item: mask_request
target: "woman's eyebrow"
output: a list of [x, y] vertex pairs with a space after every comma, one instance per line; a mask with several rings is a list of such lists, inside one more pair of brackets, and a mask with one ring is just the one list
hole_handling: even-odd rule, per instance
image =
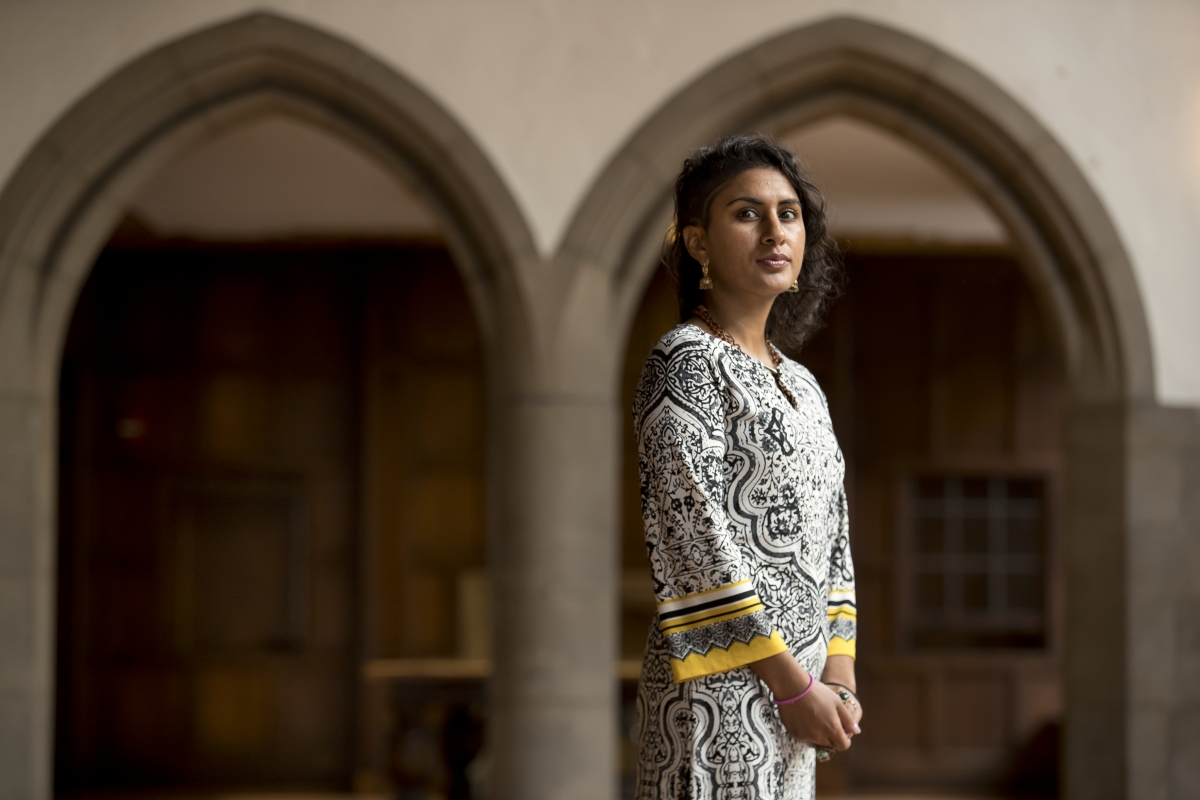
[[[742, 196], [731, 199], [727, 205], [728, 206], [740, 201], [748, 202], [757, 205], [765, 205], [764, 201], [756, 197], [750, 196]], [[779, 201], [779, 205], [790, 204], [799, 205], [799, 201], [794, 198], [784, 198]]]

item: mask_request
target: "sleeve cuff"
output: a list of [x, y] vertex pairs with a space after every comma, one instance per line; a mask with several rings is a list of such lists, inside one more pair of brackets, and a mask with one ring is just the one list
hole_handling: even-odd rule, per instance
[[672, 674], [677, 683], [737, 668], [787, 650], [787, 645], [776, 630], [751, 582], [744, 580], [663, 602], [658, 605], [659, 626], [669, 646]]
[[672, 658], [670, 662], [674, 681], [680, 683], [697, 678], [738, 668], [788, 650], [786, 643], [778, 632], [773, 632], [768, 636], [758, 636], [748, 643], [734, 642], [726, 649], [714, 648], [704, 655], [694, 652], [681, 659]]
[[828, 656], [841, 655], [856, 657], [856, 644], [857, 616], [855, 592], [853, 588], [832, 590], [829, 593], [827, 611], [829, 641]]
[[844, 655], [852, 658], [856, 658], [856, 640], [852, 639], [847, 640], [840, 637], [834, 637], [830, 639], [827, 656], [833, 656]]

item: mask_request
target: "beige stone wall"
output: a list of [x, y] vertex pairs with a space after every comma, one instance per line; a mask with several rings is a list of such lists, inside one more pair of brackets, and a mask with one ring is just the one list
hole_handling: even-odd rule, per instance
[[190, 2], [186, 0], [59, 0], [0, 4], [0, 106], [6, 110], [0, 133], [0, 181], [5, 179], [54, 120], [113, 70], [166, 41], [255, 10], [270, 10], [321, 28], [360, 46], [423, 87], [476, 138], [514, 194], [543, 256], [555, 251], [575, 210], [607, 161], [652, 112], [707, 69], [770, 36], [834, 15], [854, 15], [911, 33], [977, 68], [1014, 97], [1066, 148], [1111, 212], [1135, 267], [1153, 338], [1157, 397], [1168, 404], [1200, 403], [1200, 362], [1191, 351], [1200, 333], [1200, 228], [1200, 53], [1200, 5], [1158, 0], [965, 3], [954, 0], [897, 3], [886, 0], [771, 0], [750, 6], [712, 1], [569, 3], [510, 0], [503, 3], [304, 0]]

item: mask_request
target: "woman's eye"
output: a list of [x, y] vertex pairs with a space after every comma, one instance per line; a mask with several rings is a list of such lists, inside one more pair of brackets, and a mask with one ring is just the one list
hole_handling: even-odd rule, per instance
[[796, 211], [791, 209], [787, 209], [780, 213], [780, 219], [787, 221], [793, 221], [797, 219], [798, 215]]
[[754, 209], [750, 208], [744, 208], [738, 213], [739, 218], [744, 219], [752, 219], [758, 217], [757, 213]]

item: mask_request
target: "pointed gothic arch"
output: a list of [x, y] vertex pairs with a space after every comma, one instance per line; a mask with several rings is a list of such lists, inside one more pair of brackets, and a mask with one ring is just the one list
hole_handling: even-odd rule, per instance
[[[579, 287], [596, 285], [595, 273], [607, 276], [611, 292], [607, 316], [599, 323], [610, 331], [627, 332], [654, 268], [670, 217], [674, 176], [688, 150], [730, 133], [752, 130], [776, 135], [833, 114], [851, 115], [902, 137], [934, 157], [974, 189], [1010, 230], [1021, 263], [1057, 338], [1067, 371], [1066, 452], [1069, 467], [1066, 491], [1066, 661], [1063, 675], [1068, 704], [1065, 774], [1070, 797], [1123, 797], [1128, 776], [1140, 770], [1139, 752], [1125, 744], [1141, 735], [1143, 722], [1125, 710], [1137, 683], [1126, 671], [1129, 651], [1164, 646], [1150, 632], [1127, 625], [1127, 597], [1135, 592], [1124, 566], [1139, 524], [1133, 474], [1142, 466], [1131, 439], [1166, 424], [1153, 407], [1153, 352], [1133, 268], [1112, 221], [1088, 179], [1047, 128], [989, 77], [956, 57], [906, 33], [854, 17], [836, 17], [766, 40], [717, 65], [673, 96], [634, 133], [601, 174], [577, 210], [559, 251], [559, 266]], [[564, 341], [589, 341], [604, 334], [581, 328], [598, 322], [579, 315], [563, 319]], [[626, 336], [616, 335], [612, 347], [624, 348]], [[608, 361], [616, 374], [616, 353]]]
[[250, 119], [273, 112], [291, 115], [348, 140], [425, 198], [442, 223], [448, 245], [461, 274], [483, 336], [490, 395], [502, 396], [525, 364], [528, 274], [540, 263], [529, 230], [508, 189], [479, 146], [451, 114], [409, 80], [359, 48], [328, 33], [273, 14], [255, 13], [184, 36], [137, 58], [90, 90], [39, 139], [4, 185], [0, 200], [0, 436], [6, 442], [0, 460], [6, 495], [1, 539], [5, 616], [21, 623], [0, 633], [5, 675], [22, 676], [6, 689], [6, 719], [0, 742], [6, 768], [0, 771], [0, 796], [38, 798], [50, 797], [54, 673], [57, 395], [62, 345], [78, 294], [96, 257], [142, 182], [178, 155]]
[[750, 131], [777, 134], [837, 113], [856, 117], [910, 141], [964, 179], [1009, 227], [1028, 272], [1057, 328], [1077, 398], [1091, 400], [1153, 398], [1152, 357], [1149, 334], [1133, 268], [1112, 221], [1083, 172], [1047, 128], [989, 77], [952, 55], [906, 33], [855, 17], [837, 17], [795, 30], [756, 45], [719, 64], [678, 92], [635, 132], [599, 176], [574, 216], [559, 251], [574, 263], [598, 267], [610, 275], [617, 293], [615, 312], [622, 321], [632, 314], [653, 266], [670, 213], [671, 182], [687, 150], [731, 132]]

